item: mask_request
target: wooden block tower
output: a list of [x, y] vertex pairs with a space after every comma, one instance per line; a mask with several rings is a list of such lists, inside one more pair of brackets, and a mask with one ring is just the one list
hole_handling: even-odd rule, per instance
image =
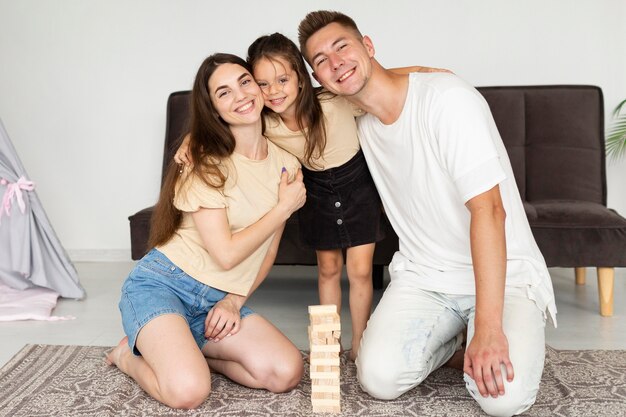
[[340, 345], [339, 341], [340, 333], [340, 318], [335, 305], [318, 305], [308, 307], [310, 319], [309, 333], [310, 349], [310, 375], [312, 386], [311, 397], [313, 412], [321, 412], [340, 413]]

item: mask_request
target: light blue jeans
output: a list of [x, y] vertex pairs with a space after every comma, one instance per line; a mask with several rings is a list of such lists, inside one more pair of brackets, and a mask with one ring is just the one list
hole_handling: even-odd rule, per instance
[[[453, 295], [424, 290], [416, 287], [410, 271], [397, 271], [394, 275], [380, 302], [371, 317], [364, 333], [356, 362], [358, 379], [364, 391], [378, 399], [394, 399], [418, 385], [432, 372], [448, 361], [460, 346], [462, 340], [459, 335], [467, 327], [468, 345], [474, 333], [475, 295]], [[514, 369], [514, 380], [510, 383], [504, 379], [505, 394], [496, 398], [482, 398], [474, 381], [465, 373], [466, 386], [470, 394], [487, 414], [495, 416], [509, 416], [519, 414], [531, 407], [537, 395], [544, 365], [545, 351], [545, 317], [534, 302], [522, 296], [505, 295], [503, 314], [503, 329], [509, 344], [509, 356]], [[502, 371], [505, 378], [506, 372], [503, 365]]]

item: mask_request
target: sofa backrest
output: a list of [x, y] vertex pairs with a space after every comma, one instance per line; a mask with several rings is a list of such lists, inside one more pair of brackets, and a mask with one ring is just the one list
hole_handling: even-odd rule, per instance
[[[478, 87], [488, 103], [510, 158], [516, 181], [523, 200], [532, 201], [555, 199], [589, 201], [606, 205], [606, 188], [603, 98], [601, 89], [594, 86], [514, 86], [510, 87]], [[179, 91], [171, 94], [168, 100], [166, 133], [163, 164], [163, 175], [184, 134], [188, 129], [190, 91]]]
[[519, 190], [523, 200], [531, 201], [559, 199], [588, 201], [606, 205], [606, 187], [603, 96], [600, 88], [593, 86], [522, 86], [518, 87], [478, 87], [489, 105], [510, 158]]
[[166, 115], [166, 129], [162, 167], [162, 174], [161, 183], [162, 185], [169, 164], [180, 144], [185, 133], [189, 131], [190, 102], [191, 96], [191, 91], [178, 91], [170, 94], [167, 104]]

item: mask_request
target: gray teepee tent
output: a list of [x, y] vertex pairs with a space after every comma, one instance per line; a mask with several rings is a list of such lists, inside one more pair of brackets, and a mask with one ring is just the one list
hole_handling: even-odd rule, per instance
[[34, 184], [30, 181], [0, 119], [0, 282], [16, 289], [24, 289], [36, 286], [49, 288], [57, 292], [63, 297], [79, 299], [85, 297], [85, 292], [79, 282], [78, 275], [58, 239], [34, 190]]

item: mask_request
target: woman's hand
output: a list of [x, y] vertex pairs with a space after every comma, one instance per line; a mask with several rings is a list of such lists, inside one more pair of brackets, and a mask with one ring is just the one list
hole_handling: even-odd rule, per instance
[[191, 157], [189, 151], [190, 136], [188, 133], [184, 138], [181, 144], [177, 150], [174, 156], [174, 161], [180, 165], [191, 165], [192, 163]]
[[229, 294], [214, 305], [207, 315], [205, 322], [205, 338], [210, 341], [217, 342], [228, 336], [234, 335], [239, 331], [241, 322], [240, 313], [240, 309], [243, 303], [243, 297], [232, 294]]
[[278, 196], [279, 200], [277, 205], [281, 207], [288, 213], [287, 218], [289, 216], [303, 206], [306, 200], [306, 190], [303, 181], [303, 175], [301, 169], [298, 170], [293, 181], [289, 182], [288, 179], [288, 172], [283, 168], [279, 187]]

